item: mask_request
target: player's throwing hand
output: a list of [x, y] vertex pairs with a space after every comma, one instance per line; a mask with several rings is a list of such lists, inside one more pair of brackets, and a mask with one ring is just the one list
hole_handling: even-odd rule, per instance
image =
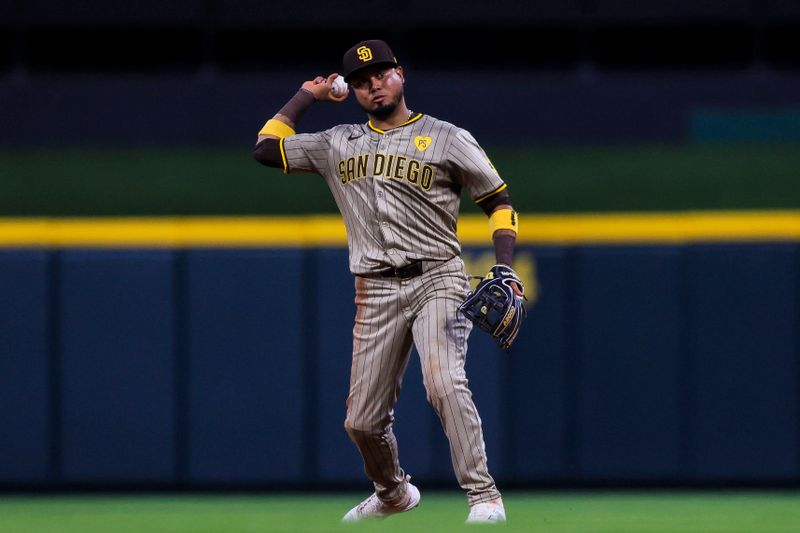
[[318, 76], [312, 80], [307, 81], [302, 84], [302, 88], [312, 93], [314, 97], [317, 101], [331, 101], [339, 103], [345, 100], [349, 94], [349, 88], [345, 85], [345, 90], [342, 94], [336, 95], [332, 92], [334, 80], [338, 77], [338, 73], [332, 73], [326, 78]]

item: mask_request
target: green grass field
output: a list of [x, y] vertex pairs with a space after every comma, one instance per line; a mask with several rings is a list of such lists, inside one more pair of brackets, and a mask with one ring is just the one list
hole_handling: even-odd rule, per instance
[[[358, 494], [328, 496], [312, 495], [207, 495], [173, 496], [155, 495], [133, 496], [0, 496], [0, 533], [105, 533], [146, 532], [193, 533], [365, 531], [420, 531], [443, 532], [476, 528], [462, 526], [468, 509], [460, 493], [433, 493], [423, 494], [422, 506], [409, 513], [391, 517], [381, 522], [345, 526], [339, 523], [341, 516], [364, 495]], [[610, 492], [506, 493], [505, 499], [509, 522], [501, 528], [505, 531], [578, 532], [650, 532], [759, 533], [800, 531], [800, 493], [782, 492]]]

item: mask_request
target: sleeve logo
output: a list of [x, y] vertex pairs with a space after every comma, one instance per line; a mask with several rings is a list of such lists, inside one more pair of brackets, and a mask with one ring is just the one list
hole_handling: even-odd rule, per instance
[[374, 57], [370, 48], [366, 46], [362, 46], [356, 50], [358, 57], [362, 62], [366, 62], [371, 60]]
[[432, 143], [432, 138], [429, 136], [424, 137], [420, 136], [415, 136], [414, 143], [416, 147], [420, 152], [424, 152]]

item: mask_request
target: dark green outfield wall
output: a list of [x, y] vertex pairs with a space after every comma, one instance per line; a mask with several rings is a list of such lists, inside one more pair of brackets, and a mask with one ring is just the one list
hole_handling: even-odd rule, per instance
[[[310, 175], [285, 176], [279, 171], [258, 166], [245, 146], [240, 150], [221, 149], [203, 150], [53, 150], [0, 152], [0, 216], [171, 215], [295, 214], [299, 212], [332, 212], [336, 209], [322, 180]], [[516, 208], [525, 212], [645, 211], [695, 209], [800, 208], [800, 144], [772, 145], [726, 145], [700, 144], [681, 147], [643, 147], [488, 149], [489, 155], [510, 184]], [[464, 210], [475, 210], [468, 201]]]
[[[355, 306], [346, 248], [301, 248], [268, 249], [122, 249], [0, 250], [0, 491], [15, 488], [243, 488], [287, 486], [366, 485], [360, 459], [343, 428]], [[591, 485], [644, 483], [675, 484], [778, 484], [800, 488], [800, 271], [800, 242], [620, 246], [520, 246], [516, 257], [535, 257], [541, 291], [510, 352], [502, 353], [490, 336], [476, 330], [470, 337], [466, 371], [483, 420], [489, 463], [501, 483]], [[395, 428], [404, 463], [417, 481], [455, 486], [447, 442], [426, 399], [418, 356], [411, 357], [399, 401]], [[486, 246], [464, 248], [467, 263], [478, 264]], [[293, 295], [275, 301], [290, 286]]]

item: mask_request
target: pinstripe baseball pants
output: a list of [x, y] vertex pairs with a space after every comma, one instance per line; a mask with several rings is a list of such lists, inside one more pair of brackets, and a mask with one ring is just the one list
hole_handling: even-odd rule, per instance
[[403, 497], [408, 478], [399, 464], [397, 443], [392, 430], [393, 414], [413, 342], [419, 351], [427, 398], [439, 417], [449, 441], [453, 465], [460, 486], [466, 490], [470, 504], [497, 499], [500, 495], [488, 470], [480, 418], [472, 399], [464, 369], [468, 336], [473, 325], [456, 311], [469, 289], [461, 257], [454, 257], [411, 279], [355, 276], [356, 308], [353, 353], [345, 428], [362, 455], [367, 476], [373, 481], [378, 496], [388, 503]]

